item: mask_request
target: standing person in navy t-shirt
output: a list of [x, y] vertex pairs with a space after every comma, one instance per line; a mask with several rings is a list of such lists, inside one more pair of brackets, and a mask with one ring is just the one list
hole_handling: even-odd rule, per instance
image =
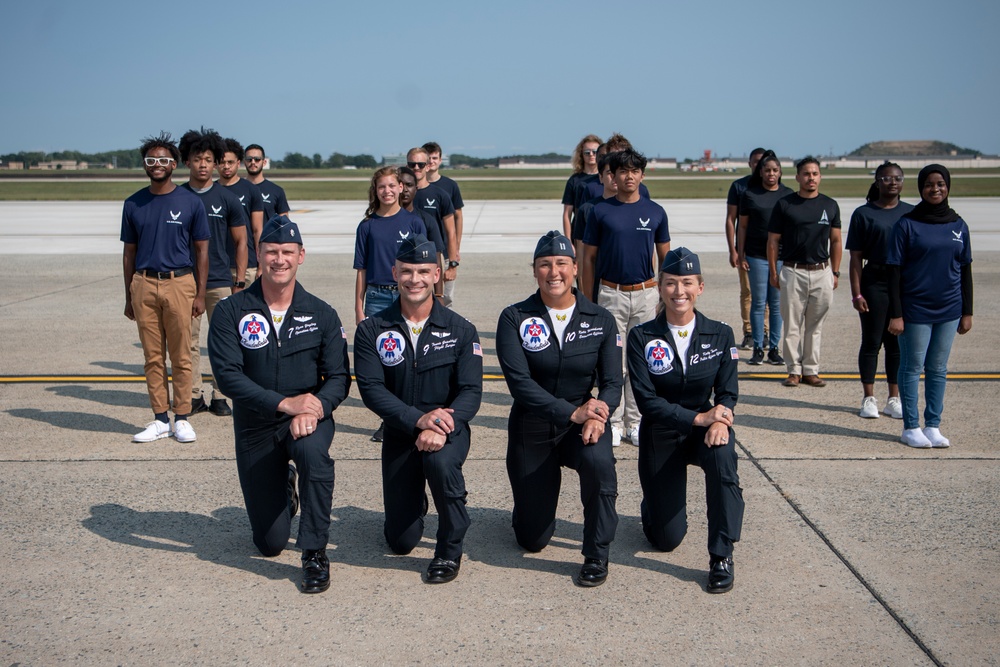
[[838, 285], [842, 252], [840, 211], [837, 202], [819, 192], [821, 176], [819, 161], [810, 156], [796, 163], [796, 179], [800, 189], [780, 200], [774, 207], [768, 227], [767, 255], [770, 285], [781, 290], [780, 307], [784, 327], [783, 350], [788, 376], [783, 385], [795, 388], [800, 383], [821, 388], [827, 383], [819, 377], [819, 365], [822, 327], [833, 301], [833, 293]]
[[[455, 243], [455, 255], [449, 258], [449, 265], [452, 261], [456, 269], [460, 258], [464, 219], [463, 214], [464, 203], [459, 186], [454, 180], [439, 173], [443, 153], [441, 147], [438, 143], [431, 141], [422, 145], [428, 156], [428, 164], [426, 170], [426, 178], [428, 183], [443, 191], [450, 198], [454, 211]], [[451, 278], [446, 270], [443, 280], [443, 303], [449, 307], [454, 301], [455, 284], [457, 279], [457, 271], [452, 272]]]
[[378, 169], [372, 176], [369, 191], [369, 203], [364, 219], [357, 227], [354, 266], [357, 272], [355, 295], [355, 308], [356, 324], [360, 324], [367, 317], [388, 307], [398, 298], [398, 286], [392, 275], [392, 270], [399, 245], [413, 234], [426, 235], [426, 229], [419, 215], [401, 208], [398, 200], [401, 187], [399, 172], [396, 167], [388, 166]]
[[[661, 206], [641, 196], [639, 190], [646, 164], [646, 157], [631, 149], [611, 154], [609, 166], [614, 175], [617, 189], [615, 197], [597, 203], [587, 221], [584, 243], [584, 257], [580, 287], [586, 296], [611, 312], [615, 317], [619, 332], [624, 338], [631, 327], [654, 318], [659, 297], [653, 264], [659, 265], [669, 250], [670, 244], [667, 215]], [[620, 444], [623, 435], [637, 446], [640, 415], [628, 379], [628, 371], [623, 366], [623, 376], [626, 380], [623, 405], [619, 405], [612, 417], [612, 445]], [[597, 299], [592, 298], [596, 279], [600, 281]]]
[[861, 342], [858, 360], [863, 396], [859, 415], [864, 418], [878, 418], [879, 410], [874, 388], [879, 352], [883, 346], [885, 350], [884, 364], [889, 396], [884, 413], [899, 420], [903, 417], [897, 382], [900, 357], [897, 337], [888, 332], [889, 289], [887, 259], [889, 239], [896, 221], [911, 211], [913, 206], [900, 200], [904, 177], [902, 169], [894, 163], [886, 161], [876, 169], [874, 183], [870, 186], [865, 204], [855, 210], [851, 218], [846, 247], [850, 254], [849, 274], [853, 308], [859, 312], [861, 324]]
[[[290, 212], [290, 208], [284, 189], [262, 176], [266, 157], [264, 149], [258, 144], [250, 144], [245, 150], [243, 159], [245, 168], [247, 172], [247, 180], [257, 186], [260, 192], [264, 207], [264, 213], [263, 218], [265, 222], [276, 216], [287, 216]], [[255, 244], [260, 240], [256, 239]]]
[[[151, 442], [174, 434], [179, 442], [193, 442], [197, 437], [189, 422], [193, 375], [190, 354], [191, 319], [204, 313], [210, 231], [204, 207], [198, 198], [173, 184], [171, 176], [181, 154], [167, 132], [158, 136], [146, 139], [140, 148], [150, 185], [131, 196], [124, 202], [121, 227], [125, 297], [124, 316], [136, 322], [145, 360], [144, 372], [154, 420], [132, 438], [134, 442]], [[167, 381], [166, 356], [169, 352], [173, 381], [174, 430], [169, 423], [170, 396]]]
[[743, 349], [750, 349], [753, 344], [752, 332], [750, 318], [751, 294], [748, 273], [739, 261], [739, 256], [737, 228], [740, 198], [748, 186], [752, 174], [766, 149], [757, 147], [751, 151], [748, 161], [751, 174], [736, 180], [731, 184], [727, 196], [727, 203], [725, 224], [724, 228], [729, 252], [729, 259], [730, 265], [738, 270], [740, 287], [740, 309], [743, 328], [743, 337], [739, 347]]
[[[245, 287], [245, 282], [234, 280], [225, 239], [231, 238], [236, 254], [236, 276], [245, 276], [248, 256], [246, 216], [238, 197], [223, 186], [212, 181], [213, 170], [225, 154], [225, 143], [221, 136], [213, 130], [200, 130], [191, 130], [182, 136], [179, 147], [181, 157], [189, 169], [189, 181], [181, 186], [199, 197], [204, 205], [212, 232], [209, 248], [209, 262], [205, 309], [209, 322], [218, 302]], [[208, 411], [218, 416], [230, 416], [232, 412], [214, 377], [210, 380], [213, 388], [211, 403], [207, 405], [202, 394], [200, 340], [202, 318], [198, 316], [191, 320], [191, 352], [192, 366], [195, 376], [192, 388], [192, 414]]]
[[[454, 281], [457, 277], [457, 270], [460, 263], [459, 242], [455, 222], [455, 209], [450, 197], [445, 191], [427, 180], [429, 156], [423, 147], [414, 147], [407, 152], [407, 166], [412, 169], [417, 179], [418, 190], [414, 200], [414, 206], [431, 214], [442, 221], [441, 235], [445, 243], [445, 269], [441, 273], [442, 291], [448, 281]], [[452, 304], [446, 295], [441, 302], [449, 308]]]
[[[948, 204], [950, 173], [943, 165], [931, 164], [920, 171], [918, 180], [921, 202], [894, 225], [889, 245], [889, 332], [899, 337], [900, 356], [899, 385], [904, 420], [901, 442], [915, 448], [950, 447], [950, 441], [940, 431], [947, 375], [947, 363], [955, 334], [967, 334], [972, 328], [973, 305], [972, 254], [968, 226]], [[918, 397], [920, 372], [925, 376], [925, 392], [924, 429], [919, 428]]]
[[576, 189], [580, 182], [587, 179], [593, 180], [598, 174], [597, 162], [598, 150], [603, 142], [599, 137], [593, 134], [589, 134], [580, 140], [573, 152], [572, 159], [573, 172], [566, 182], [562, 199], [563, 208], [562, 219], [562, 228], [564, 236], [574, 241], [573, 231], [574, 219], [577, 212], [575, 204]]
[[[418, 208], [413, 204], [418, 190], [416, 174], [406, 165], [399, 167], [400, 186], [399, 203], [401, 208], [420, 216], [427, 231], [427, 236], [437, 249], [439, 266], [442, 265], [446, 246], [440, 230], [444, 227], [438, 209], [426, 208]], [[434, 288], [434, 297], [443, 300], [443, 281], [439, 279]]]
[[219, 177], [217, 182], [226, 187], [237, 196], [244, 210], [247, 226], [247, 271], [241, 276], [236, 274], [236, 254], [232, 239], [227, 237], [226, 249], [230, 257], [230, 266], [234, 284], [250, 284], [256, 277], [258, 263], [256, 249], [264, 223], [264, 204], [259, 188], [248, 180], [239, 176], [238, 169], [244, 158], [244, 150], [241, 144], [233, 138], [224, 139], [226, 149], [222, 160], [217, 166]]

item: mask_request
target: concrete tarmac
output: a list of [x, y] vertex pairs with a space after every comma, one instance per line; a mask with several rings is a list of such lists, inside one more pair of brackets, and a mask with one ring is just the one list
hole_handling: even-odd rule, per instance
[[[1000, 253], [981, 249], [990, 229], [973, 229], [977, 307], [972, 333], [956, 339], [950, 362], [950, 380], [942, 429], [954, 442], [948, 450], [914, 450], [897, 443], [901, 421], [857, 418], [861, 392], [855, 374], [859, 328], [845, 281], [824, 328], [823, 373], [831, 380], [826, 388], [783, 388], [783, 368], [741, 366], [741, 394], [736, 423], [747, 512], [742, 541], [736, 546], [736, 587], [728, 595], [708, 596], [704, 485], [697, 468], [689, 474], [689, 536], [672, 554], [652, 550], [641, 533], [635, 446], [618, 448], [619, 526], [607, 584], [595, 590], [574, 587], [583, 524], [576, 475], [565, 470], [556, 535], [545, 551], [528, 555], [515, 544], [510, 526], [511, 499], [504, 462], [510, 396], [502, 380], [487, 380], [466, 472], [472, 524], [460, 578], [445, 586], [426, 586], [419, 578], [433, 552], [436, 515], [429, 513], [424, 540], [410, 556], [390, 556], [383, 539], [379, 447], [367, 439], [378, 420], [362, 404], [355, 388], [335, 414], [337, 475], [330, 540], [333, 586], [321, 596], [299, 594], [299, 552], [291, 548], [275, 559], [261, 558], [252, 545], [235, 469], [231, 420], [204, 414], [193, 417], [197, 443], [131, 444], [130, 439], [150, 417], [135, 325], [123, 318], [120, 249], [64, 251], [79, 239], [33, 225], [22, 233], [44, 237], [43, 255], [19, 247], [9, 211], [0, 206], [0, 285], [0, 472], [3, 506], [0, 540], [0, 657], [4, 664], [552, 664], [998, 664], [1000, 613], [998, 539], [1000, 532], [1000, 450], [995, 441], [1000, 365]], [[500, 309], [533, 291], [529, 249], [554, 218], [555, 202], [537, 202], [501, 224], [466, 212], [468, 239], [455, 307], [482, 332], [487, 373], [499, 373], [493, 334]], [[339, 230], [326, 232], [302, 213], [308, 256], [299, 276], [306, 287], [338, 308], [353, 342], [351, 256], [337, 247]], [[736, 276], [722, 253], [701, 252], [707, 288], [698, 307], [712, 317], [738, 323]], [[722, 247], [718, 232], [699, 239], [697, 224], [691, 232], [677, 230], [675, 245]], [[117, 244], [116, 216], [94, 245]], [[683, 228], [679, 205], [667, 209]]]

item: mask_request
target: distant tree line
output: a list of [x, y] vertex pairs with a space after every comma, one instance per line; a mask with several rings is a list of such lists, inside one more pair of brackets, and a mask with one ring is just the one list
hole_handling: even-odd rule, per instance
[[26, 167], [35, 166], [42, 162], [63, 161], [87, 162], [91, 168], [101, 168], [107, 165], [115, 165], [119, 168], [138, 168], [142, 166], [142, 161], [138, 149], [124, 149], [94, 153], [87, 153], [76, 151], [58, 151], [50, 153], [34, 151], [24, 151], [0, 155], [0, 160], [5, 164], [12, 162], [23, 162]]
[[271, 160], [272, 168], [297, 169], [313, 169], [334, 168], [339, 169], [351, 167], [362, 169], [374, 169], [381, 163], [370, 154], [346, 155], [335, 151], [325, 161], [319, 152], [310, 157], [298, 152], [287, 152], [281, 160]]

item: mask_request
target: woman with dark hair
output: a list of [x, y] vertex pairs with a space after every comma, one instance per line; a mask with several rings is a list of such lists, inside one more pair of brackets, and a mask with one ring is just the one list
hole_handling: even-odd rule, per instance
[[[747, 188], [740, 197], [738, 233], [739, 264], [748, 274], [751, 293], [750, 321], [754, 347], [749, 363], [757, 366], [765, 361], [765, 345], [768, 349], [766, 359], [768, 364], [781, 365], [785, 362], [778, 351], [781, 338], [783, 323], [780, 310], [780, 290], [769, 283], [769, 269], [766, 250], [768, 235], [768, 224], [772, 211], [779, 200], [793, 193], [791, 189], [781, 183], [782, 171], [780, 161], [772, 150], [767, 150], [761, 157], [752, 174]], [[769, 324], [765, 328], [764, 321], [765, 308], [769, 309]], [[765, 329], [769, 332], [768, 341], [763, 340]]]
[[734, 580], [733, 544], [740, 540], [744, 506], [738, 475], [733, 424], [738, 395], [738, 353], [732, 329], [724, 323], [710, 319], [696, 309], [697, 300], [704, 290], [699, 257], [684, 247], [667, 252], [659, 274], [659, 291], [664, 307], [654, 320], [633, 327], [628, 336], [627, 351], [629, 377], [640, 413], [638, 470], [642, 490], [641, 519], [644, 532], [651, 545], [665, 552], [679, 547], [687, 531], [687, 465], [698, 465], [705, 473], [708, 520], [708, 548], [710, 559], [707, 592], [724, 593], [732, 589]]
[[[617, 481], [611, 431], [607, 423], [622, 397], [622, 344], [614, 317], [573, 288], [578, 266], [571, 240], [553, 230], [538, 241], [531, 266], [539, 289], [527, 299], [503, 310], [497, 326], [496, 351], [513, 400], [508, 423], [507, 469], [514, 500], [512, 522], [517, 542], [528, 551], [537, 552], [546, 546], [554, 534], [562, 465], [579, 474], [584, 519], [582, 552], [585, 561], [575, 582], [588, 588], [602, 584], [607, 578], [609, 550], [619, 520], [616, 511]], [[591, 395], [596, 384], [598, 396]]]
[[[903, 429], [900, 442], [915, 448], [950, 447], [950, 442], [939, 430], [943, 409], [948, 359], [955, 334], [964, 334], [971, 330], [973, 310], [972, 252], [968, 226], [948, 204], [950, 173], [943, 165], [932, 164], [921, 170], [917, 178], [921, 201], [895, 224], [890, 241], [887, 263], [890, 267], [889, 282], [889, 332], [899, 337], [900, 365], [898, 380], [903, 411]], [[924, 386], [925, 394], [924, 429], [919, 428], [918, 398], [920, 372], [925, 376]]]
[[860, 417], [873, 419], [879, 417], [879, 407], [873, 392], [880, 348], [885, 348], [884, 364], [889, 396], [885, 408], [885, 414], [898, 420], [903, 417], [897, 382], [899, 363], [899, 348], [897, 338], [888, 331], [889, 284], [886, 263], [889, 238], [897, 220], [911, 211], [913, 206], [899, 199], [905, 175], [898, 164], [886, 161], [876, 169], [875, 178], [866, 197], [866, 203], [855, 210], [852, 216], [846, 246], [850, 253], [850, 267], [849, 272], [853, 306], [859, 313], [861, 324], [861, 340], [858, 362], [863, 392]]
[[603, 142], [599, 137], [593, 134], [589, 134], [579, 141], [574, 150], [572, 158], [573, 173], [567, 181], [562, 199], [563, 206], [562, 225], [563, 234], [572, 239], [572, 221], [575, 213], [576, 191], [581, 182], [597, 180], [597, 150]]

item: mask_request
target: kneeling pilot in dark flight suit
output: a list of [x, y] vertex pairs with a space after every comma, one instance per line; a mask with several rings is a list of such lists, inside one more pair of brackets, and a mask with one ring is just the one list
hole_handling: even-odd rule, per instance
[[332, 413], [347, 395], [351, 383], [346, 335], [335, 309], [307, 292], [295, 279], [298, 266], [304, 261], [305, 253], [297, 225], [284, 216], [276, 216], [265, 225], [260, 238], [259, 277], [249, 288], [219, 302], [213, 315], [207, 343], [213, 370], [221, 390], [232, 399], [237, 467], [255, 544], [264, 556], [277, 556], [286, 547], [295, 510], [295, 479], [288, 462], [293, 459], [298, 472], [302, 511], [296, 545], [302, 549], [303, 593], [320, 593], [329, 587], [329, 563], [325, 549], [328, 542], [334, 479], [334, 463], [329, 454], [335, 430]]
[[399, 288], [399, 300], [360, 323], [355, 338], [355, 370], [362, 401], [385, 422], [382, 449], [383, 494], [385, 509], [384, 534], [391, 550], [398, 554], [409, 554], [421, 538], [428, 505], [424, 484], [429, 486], [439, 518], [436, 551], [427, 571], [426, 583], [450, 583], [459, 573], [465, 533], [471, 523], [465, 506], [467, 496], [462, 468], [470, 447], [469, 423], [479, 409], [482, 393], [482, 351], [474, 325], [436, 302], [432, 293], [440, 274], [435, 245], [421, 235], [413, 235], [400, 245], [392, 272]]
[[695, 310], [696, 300], [704, 289], [699, 258], [684, 247], [667, 252], [659, 278], [659, 290], [665, 309], [653, 320], [634, 327], [628, 335], [627, 358], [632, 385], [640, 413], [639, 475], [643, 493], [641, 516], [644, 532], [653, 546], [668, 552], [679, 546], [687, 531], [686, 506], [687, 465], [696, 464], [704, 470], [707, 489], [709, 571], [708, 593], [725, 593], [733, 587], [733, 543], [740, 539], [744, 506], [737, 470], [737, 456], [734, 448], [733, 411], [738, 399], [737, 366], [739, 357], [731, 327], [708, 318]]

